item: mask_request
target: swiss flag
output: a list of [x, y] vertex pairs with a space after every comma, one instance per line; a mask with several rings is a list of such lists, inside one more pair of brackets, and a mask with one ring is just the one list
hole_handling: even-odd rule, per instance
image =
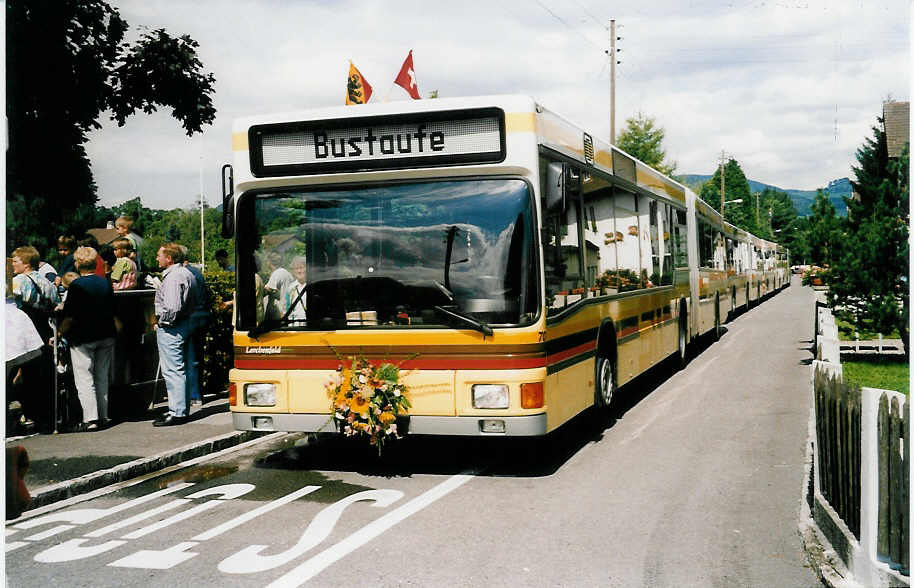
[[414, 99], [421, 99], [416, 82], [416, 77], [413, 64], [412, 51], [410, 50], [394, 83], [405, 89], [410, 96]]

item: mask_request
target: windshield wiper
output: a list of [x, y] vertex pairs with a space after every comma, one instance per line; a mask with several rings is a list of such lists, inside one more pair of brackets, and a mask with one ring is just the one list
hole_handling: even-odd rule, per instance
[[257, 325], [248, 332], [249, 338], [257, 339], [261, 335], [286, 325], [298, 322], [305, 322], [308, 320], [299, 318], [292, 319], [288, 318], [292, 311], [299, 302], [304, 294], [308, 289], [303, 287], [282, 318], [265, 320], [261, 323]]
[[433, 280], [434, 285], [448, 298], [449, 302], [453, 302], [455, 300], [454, 295], [449, 289], [442, 284], [436, 280]]
[[493, 335], [493, 330], [486, 323], [460, 311], [456, 306], [451, 306], [445, 307], [437, 305], [433, 308], [441, 314], [461, 324], [469, 326], [487, 336]]

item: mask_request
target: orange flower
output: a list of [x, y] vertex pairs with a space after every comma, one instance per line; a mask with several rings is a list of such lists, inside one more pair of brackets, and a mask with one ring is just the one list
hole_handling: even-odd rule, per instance
[[340, 393], [344, 394], [349, 391], [350, 387], [350, 374], [349, 370], [344, 369], [342, 372], [342, 381], [340, 387]]
[[358, 414], [363, 418], [367, 418], [369, 414], [369, 409], [370, 405], [369, 401], [359, 394], [355, 394], [349, 401], [349, 406], [351, 411]]
[[379, 418], [380, 422], [386, 425], [392, 423], [396, 420], [396, 416], [390, 412], [382, 412]]

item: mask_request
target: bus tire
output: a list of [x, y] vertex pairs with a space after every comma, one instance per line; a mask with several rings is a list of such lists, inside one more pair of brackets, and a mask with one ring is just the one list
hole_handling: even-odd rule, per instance
[[616, 378], [614, 361], [612, 357], [604, 356], [598, 356], [596, 363], [595, 390], [595, 404], [598, 409], [608, 409], [613, 401], [616, 391]]
[[683, 369], [688, 364], [688, 325], [687, 316], [683, 304], [681, 308], [679, 317], [678, 336], [677, 363], [679, 369]]
[[720, 297], [718, 293], [715, 298], [715, 317], [713, 333], [713, 340], [716, 341], [720, 340], [722, 332], [721, 325], [720, 300]]

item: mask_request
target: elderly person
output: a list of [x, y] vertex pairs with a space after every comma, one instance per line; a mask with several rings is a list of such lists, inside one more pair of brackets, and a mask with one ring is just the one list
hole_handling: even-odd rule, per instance
[[189, 391], [186, 384], [187, 356], [192, 329], [191, 314], [197, 304], [195, 278], [183, 265], [184, 255], [181, 246], [175, 243], [167, 243], [158, 250], [156, 260], [163, 272], [161, 286], [157, 289], [154, 301], [156, 320], [156, 334], [162, 375], [165, 380], [168, 399], [168, 411], [163, 417], [154, 421], [153, 426], [173, 426], [185, 423], [189, 414]]
[[282, 308], [288, 315], [289, 320], [299, 324], [305, 323], [307, 316], [307, 259], [303, 256], [296, 256], [291, 261], [290, 266], [294, 280], [285, 285], [282, 295]]
[[59, 301], [56, 287], [37, 271], [40, 261], [40, 255], [34, 247], [28, 246], [22, 246], [15, 249], [11, 254], [12, 268], [15, 274], [12, 281], [12, 292], [18, 307], [29, 316], [44, 341], [48, 340], [53, 334], [52, 329], [48, 321], [51, 313]]
[[192, 404], [202, 404], [201, 378], [206, 330], [210, 320], [210, 313], [205, 280], [202, 271], [191, 263], [187, 247], [182, 245], [181, 247], [184, 258], [183, 266], [194, 275], [194, 297], [196, 302], [190, 314], [191, 328], [186, 358], [186, 384]]
[[108, 421], [108, 392], [113, 359], [116, 331], [113, 290], [108, 280], [96, 274], [98, 252], [92, 247], [78, 247], [74, 253], [74, 262], [80, 277], [72, 282], [68, 288], [66, 300], [61, 311], [59, 335], [69, 342], [74, 381], [83, 414], [83, 420], [79, 429], [91, 431], [104, 427]]

